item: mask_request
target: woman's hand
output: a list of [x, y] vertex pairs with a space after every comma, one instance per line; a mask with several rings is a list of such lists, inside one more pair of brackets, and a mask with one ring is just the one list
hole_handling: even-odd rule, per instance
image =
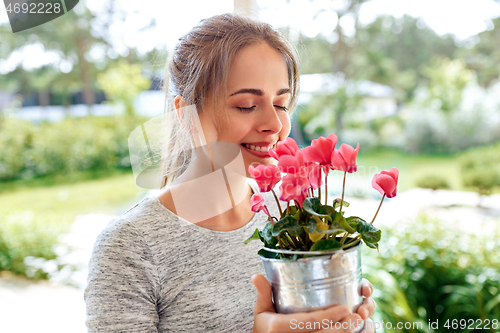
[[[365, 328], [360, 333], [374, 333], [374, 327], [373, 322], [368, 318], [373, 315], [375, 307], [375, 302], [370, 297], [373, 290], [372, 284], [363, 278], [360, 290], [362, 296], [364, 296], [363, 304], [358, 308], [357, 313], [352, 314], [347, 307], [338, 305], [322, 310], [307, 313], [285, 314], [276, 314], [272, 300], [272, 291], [271, 286], [265, 277], [259, 274], [252, 275], [252, 281], [257, 291], [257, 297], [254, 312], [254, 325], [252, 333], [285, 332], [352, 332], [362, 320], [366, 322]], [[306, 329], [307, 322], [312, 324], [312, 329]], [[314, 322], [321, 324], [319, 329], [317, 323], [314, 329]], [[336, 326], [341, 328], [335, 328], [335, 322], [341, 322]]]

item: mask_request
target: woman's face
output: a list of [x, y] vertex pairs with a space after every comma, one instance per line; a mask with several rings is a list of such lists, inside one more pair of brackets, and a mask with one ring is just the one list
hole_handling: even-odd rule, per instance
[[[230, 68], [227, 86], [227, 95], [224, 102], [228, 118], [227, 126], [217, 135], [215, 128], [208, 117], [201, 113], [200, 120], [207, 142], [231, 142], [240, 146], [248, 176], [248, 165], [264, 164], [269, 166], [274, 160], [268, 153], [269, 148], [275, 148], [276, 142], [284, 140], [289, 134], [291, 127], [289, 113], [286, 108], [291, 97], [286, 64], [280, 53], [266, 43], [260, 43], [246, 47], [237, 53]], [[206, 104], [210, 106], [210, 101]]]

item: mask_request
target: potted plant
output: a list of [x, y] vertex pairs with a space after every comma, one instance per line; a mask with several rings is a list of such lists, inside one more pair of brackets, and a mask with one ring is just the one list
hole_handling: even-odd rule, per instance
[[[265, 246], [258, 252], [263, 262], [267, 277], [272, 286], [275, 308], [278, 313], [292, 313], [322, 309], [334, 304], [346, 305], [355, 311], [360, 304], [362, 299], [358, 292], [359, 285], [361, 281], [361, 263], [360, 248], [363, 243], [374, 249], [378, 249], [381, 232], [373, 224], [385, 197], [391, 198], [396, 195], [399, 171], [395, 168], [375, 174], [372, 180], [372, 186], [382, 194], [382, 199], [373, 219], [369, 222], [358, 216], [345, 216], [343, 209], [350, 204], [344, 200], [346, 175], [357, 171], [356, 159], [359, 149], [359, 144], [354, 148], [344, 143], [336, 150], [337, 138], [333, 133], [326, 138], [322, 137], [312, 141], [311, 146], [300, 149], [291, 137], [278, 143], [275, 150], [270, 149], [269, 154], [278, 161], [278, 165], [261, 165], [249, 167], [249, 173], [256, 180], [261, 192], [272, 191], [279, 209], [280, 217], [271, 216], [261, 193], [255, 193], [252, 197], [252, 212], [264, 211], [270, 219], [262, 230], [257, 230], [244, 243], [254, 240], [261, 240]], [[328, 199], [327, 176], [332, 169], [344, 172], [342, 198]], [[280, 199], [272, 189], [280, 182]], [[286, 209], [281, 208], [278, 200], [287, 201]]]

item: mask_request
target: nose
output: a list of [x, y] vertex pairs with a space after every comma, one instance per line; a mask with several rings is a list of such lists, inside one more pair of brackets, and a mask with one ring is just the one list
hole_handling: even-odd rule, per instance
[[279, 116], [278, 112], [282, 112], [284, 111], [277, 110], [273, 103], [266, 103], [266, 105], [263, 109], [263, 112], [261, 116], [261, 120], [259, 124], [259, 131], [263, 132], [274, 133], [278, 133], [282, 130], [283, 126], [282, 122]]

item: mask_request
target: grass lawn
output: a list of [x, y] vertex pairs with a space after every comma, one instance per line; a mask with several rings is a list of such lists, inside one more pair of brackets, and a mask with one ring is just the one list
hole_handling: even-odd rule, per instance
[[435, 175], [444, 178], [450, 186], [450, 190], [471, 190], [464, 187], [461, 182], [460, 173], [460, 165], [457, 156], [410, 155], [394, 150], [381, 150], [379, 151], [373, 151], [365, 153], [360, 152], [357, 160], [358, 164], [358, 168], [364, 167], [370, 177], [375, 173], [377, 173], [384, 169], [388, 170], [392, 167], [398, 168], [400, 172], [400, 176], [398, 186], [398, 191], [403, 191], [417, 186], [418, 180], [424, 177]]
[[[53, 247], [58, 241], [58, 236], [68, 232], [77, 215], [100, 212], [114, 215], [118, 215], [130, 207], [136, 201], [141, 190], [135, 184], [132, 172], [116, 172], [106, 174], [104, 178], [94, 179], [99, 174], [82, 173], [77, 175], [49, 177], [35, 180], [31, 182], [22, 181], [7, 183], [0, 183], [1, 190], [0, 195], [0, 271], [7, 270], [20, 275], [28, 274], [23, 259], [29, 256], [45, 258], [47, 260], [54, 259]], [[47, 278], [46, 273], [38, 271], [31, 278]]]
[[[130, 171], [111, 174], [104, 178], [94, 179], [88, 173], [69, 177], [65, 179], [61, 176], [37, 180], [33, 184], [21, 183], [0, 184], [4, 188], [0, 193], [0, 221], [8, 215], [32, 214], [36, 216], [51, 216], [58, 219], [62, 223], [69, 226], [77, 215], [95, 212], [101, 212], [111, 214], [117, 214], [126, 209], [127, 205], [131, 205], [141, 190], [135, 184], [133, 175]], [[65, 182], [59, 185], [48, 185], [56, 182]]]

